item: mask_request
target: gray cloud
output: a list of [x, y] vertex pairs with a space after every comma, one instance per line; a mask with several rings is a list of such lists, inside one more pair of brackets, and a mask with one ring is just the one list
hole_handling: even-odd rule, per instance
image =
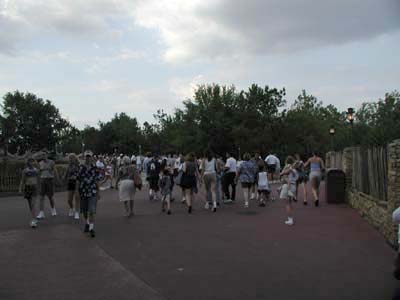
[[[204, 57], [211, 58], [251, 54], [265, 54], [289, 52], [316, 47], [335, 45], [371, 38], [396, 30], [400, 29], [400, 0], [342, 0], [328, 1], [298, 0], [294, 1], [288, 0], [224, 0], [194, 1], [189, 4], [182, 1], [183, 8], [176, 9], [176, 4], [171, 4], [166, 0], [148, 1], [142, 3], [136, 15], [137, 21], [142, 26], [159, 29], [167, 49], [165, 55], [166, 61], [179, 61]], [[156, 4], [161, 1], [163, 5]]]

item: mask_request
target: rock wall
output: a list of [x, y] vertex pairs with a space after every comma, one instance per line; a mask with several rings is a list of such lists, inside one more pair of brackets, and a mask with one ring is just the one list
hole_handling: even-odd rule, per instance
[[343, 169], [346, 175], [346, 190], [347, 200], [350, 206], [357, 210], [367, 221], [383, 234], [390, 244], [397, 247], [398, 243], [398, 228], [392, 223], [392, 214], [395, 209], [400, 206], [400, 140], [397, 140], [388, 145], [388, 201], [382, 201], [355, 190], [352, 188], [353, 156], [353, 148], [347, 148], [343, 150]]

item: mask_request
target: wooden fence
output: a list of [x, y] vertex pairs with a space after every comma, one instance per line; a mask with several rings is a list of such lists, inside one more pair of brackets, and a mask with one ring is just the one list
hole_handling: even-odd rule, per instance
[[355, 147], [353, 150], [353, 161], [352, 184], [352, 188], [358, 191], [372, 196], [383, 201], [387, 201], [388, 165], [388, 156], [386, 147], [379, 147], [367, 148]]
[[330, 159], [329, 164], [330, 168], [340, 169], [344, 168], [342, 166], [343, 156], [343, 152], [330, 152]]

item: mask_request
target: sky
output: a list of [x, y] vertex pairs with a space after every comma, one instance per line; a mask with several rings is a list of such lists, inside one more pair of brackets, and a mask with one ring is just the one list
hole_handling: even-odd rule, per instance
[[197, 85], [211, 83], [234, 85], [239, 89], [246, 89], [253, 83], [279, 88], [286, 87], [288, 104], [293, 103], [303, 88], [326, 104], [333, 104], [343, 111], [350, 107], [359, 107], [362, 102], [374, 101], [384, 97], [385, 93], [400, 89], [400, 0], [191, 0], [0, 0], [0, 96], [13, 91], [31, 92], [44, 99], [49, 99], [72, 124], [82, 129], [85, 125], [95, 126], [101, 121], [108, 121], [117, 113], [124, 112], [141, 122], [154, 122], [153, 115], [159, 108], [170, 114], [176, 108], [181, 108], [183, 100], [191, 98]]

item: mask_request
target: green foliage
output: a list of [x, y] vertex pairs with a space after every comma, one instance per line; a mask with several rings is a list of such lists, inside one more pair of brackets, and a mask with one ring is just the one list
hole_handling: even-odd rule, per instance
[[19, 146], [22, 151], [28, 149], [34, 149], [38, 150], [44, 148], [51, 150], [55, 150], [55, 145], [61, 141], [64, 137], [69, 135], [74, 129], [67, 120], [63, 119], [60, 114], [58, 109], [48, 100], [44, 100], [31, 93], [22, 93], [17, 91], [13, 93], [8, 93], [3, 97], [2, 114], [2, 136], [4, 141], [11, 145], [14, 151]]
[[[84, 142], [84, 148], [91, 149], [97, 153], [112, 153], [116, 148], [119, 153], [138, 153], [140, 145], [143, 154], [148, 151], [159, 153], [186, 152], [193, 151], [201, 155], [207, 148], [222, 155], [227, 152], [234, 154], [257, 151], [264, 154], [270, 150], [281, 156], [297, 153], [305, 154], [314, 151], [324, 152], [333, 149], [338, 150], [350, 145], [384, 145], [400, 136], [400, 93], [396, 91], [385, 95], [385, 99], [370, 103], [364, 103], [355, 115], [354, 128], [346, 121], [346, 112], [341, 112], [333, 105], [325, 105], [314, 96], [303, 91], [292, 105], [286, 109], [285, 89], [263, 87], [253, 84], [246, 90], [237, 91], [234, 86], [223, 86], [213, 84], [197, 86], [193, 99], [184, 100], [182, 109], [177, 109], [170, 115], [159, 109], [155, 115], [155, 123], [145, 122], [142, 126], [133, 118], [124, 113], [116, 114], [109, 122], [100, 122], [97, 127], [87, 127], [80, 131], [61, 118], [58, 109], [53, 106], [49, 100], [45, 101], [32, 94], [24, 94], [19, 92], [9, 93], [5, 96], [0, 117], [0, 129], [2, 140], [9, 140], [13, 147], [20, 146], [24, 148], [52, 148], [55, 144], [62, 145], [64, 152], [80, 152]], [[328, 131], [332, 125], [335, 129], [335, 135], [331, 136]]]

